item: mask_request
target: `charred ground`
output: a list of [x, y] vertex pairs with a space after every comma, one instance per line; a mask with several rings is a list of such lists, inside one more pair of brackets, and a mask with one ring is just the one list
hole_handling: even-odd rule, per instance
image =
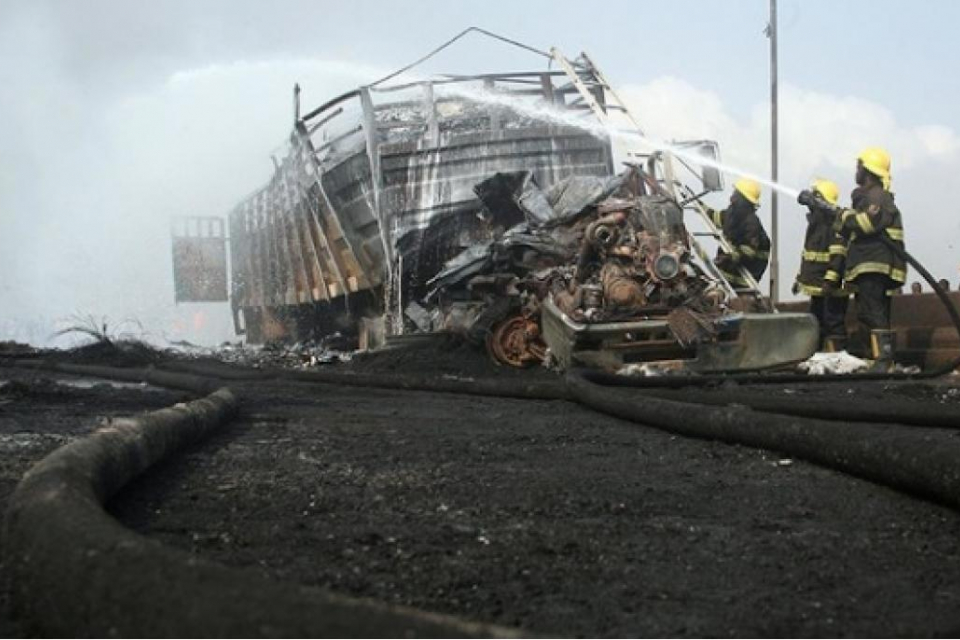
[[[286, 382], [232, 384], [245, 399], [241, 417], [216, 436], [144, 476], [111, 502], [112, 513], [135, 531], [229, 565], [254, 567], [276, 578], [522, 628], [533, 633], [568, 635], [778, 636], [953, 635], [960, 629], [960, 515], [946, 508], [772, 452], [678, 437], [606, 417], [562, 401], [525, 401]], [[128, 387], [63, 387], [35, 373], [4, 369], [0, 421], [4, 442], [15, 442], [0, 468], [4, 500], [26, 466], [66, 440], [87, 433], [102, 418], [171, 404], [180, 394]], [[460, 377], [484, 377], [503, 373], [464, 346], [451, 343], [437, 348], [419, 347], [354, 361], [349, 368], [366, 372], [410, 371]], [[958, 393], [949, 385], [908, 384], [781, 387], [777, 392], [822, 402], [887, 398], [909, 407], [921, 403], [956, 403]], [[3, 632], [24, 631], [5, 618]], [[550, 376], [550, 372], [535, 370], [525, 375]], [[945, 429], [938, 437], [956, 438]]]

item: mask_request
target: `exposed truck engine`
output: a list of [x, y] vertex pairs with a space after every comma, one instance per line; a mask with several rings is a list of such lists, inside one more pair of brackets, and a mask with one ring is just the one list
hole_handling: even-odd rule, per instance
[[817, 335], [806, 314], [743, 313], [743, 303], [697, 260], [679, 203], [662, 193], [651, 193], [642, 168], [634, 167], [608, 180], [572, 178], [542, 192], [529, 174], [498, 174], [476, 187], [487, 208], [504, 214], [514, 208], [525, 220], [456, 257], [429, 283], [434, 287], [417, 313], [422, 331], [455, 331], [487, 349], [491, 356], [503, 364], [522, 366], [545, 362], [565, 367], [581, 365], [628, 372], [637, 364], [656, 362], [660, 368], [717, 371], [775, 366], [804, 359], [815, 350]]

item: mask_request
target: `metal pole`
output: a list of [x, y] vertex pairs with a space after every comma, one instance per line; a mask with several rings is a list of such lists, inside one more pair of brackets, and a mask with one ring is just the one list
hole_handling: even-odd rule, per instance
[[[777, 54], [777, 5], [776, 0], [770, 0], [770, 21], [768, 27], [768, 36], [770, 40], [771, 124], [771, 179], [775, 184], [778, 180], [778, 103]], [[775, 305], [779, 302], [779, 259], [778, 242], [779, 238], [778, 217], [778, 192], [773, 190], [771, 196], [771, 237], [770, 292], [771, 303]]]
[[298, 83], [295, 83], [293, 92], [294, 94], [293, 102], [294, 110], [294, 124], [295, 126], [299, 123], [300, 119], [300, 97], [301, 89]]

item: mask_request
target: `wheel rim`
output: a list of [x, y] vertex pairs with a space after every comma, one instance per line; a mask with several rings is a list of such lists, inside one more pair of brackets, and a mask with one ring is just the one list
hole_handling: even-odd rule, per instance
[[544, 362], [546, 355], [546, 347], [540, 335], [539, 323], [534, 319], [519, 315], [514, 315], [497, 324], [489, 335], [487, 341], [488, 351], [495, 361], [504, 365], [521, 368]]

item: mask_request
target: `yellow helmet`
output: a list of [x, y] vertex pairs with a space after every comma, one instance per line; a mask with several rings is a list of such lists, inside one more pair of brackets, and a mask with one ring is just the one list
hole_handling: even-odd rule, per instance
[[734, 184], [734, 189], [753, 204], [757, 206], [760, 204], [761, 188], [760, 184], [754, 180], [746, 178], [742, 178]]
[[858, 160], [866, 170], [880, 178], [885, 189], [889, 190], [891, 181], [891, 159], [889, 154], [883, 149], [879, 147], [870, 147], [863, 150], [858, 156]]
[[831, 205], [837, 205], [839, 198], [839, 189], [838, 185], [831, 181], [823, 179], [816, 179], [812, 185], [812, 189], [817, 192], [827, 200]]

